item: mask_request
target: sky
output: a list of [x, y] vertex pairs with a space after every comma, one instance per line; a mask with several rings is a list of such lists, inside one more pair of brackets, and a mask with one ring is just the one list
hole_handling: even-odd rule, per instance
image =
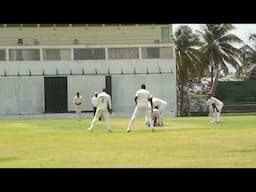
[[[235, 24], [233, 25], [237, 28], [235, 29], [236, 30], [230, 31], [235, 34], [242, 39], [245, 43], [250, 44], [251, 44], [248, 39], [250, 34], [252, 33], [256, 33], [256, 24]], [[199, 29], [199, 24], [173, 24], [173, 28], [174, 28], [173, 32], [181, 25], [186, 25], [190, 26], [193, 30], [193, 31], [197, 29]]]

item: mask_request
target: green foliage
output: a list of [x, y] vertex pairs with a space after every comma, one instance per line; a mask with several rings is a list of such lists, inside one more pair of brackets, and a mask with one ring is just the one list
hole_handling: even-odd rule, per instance
[[197, 34], [193, 33], [191, 28], [185, 25], [184, 26], [180, 26], [175, 33], [175, 37], [174, 40], [176, 48], [175, 50], [176, 54], [176, 72], [178, 92], [178, 101], [179, 105], [178, 106], [179, 116], [183, 116], [188, 114], [188, 110], [189, 109], [185, 108], [184, 103], [186, 99], [188, 89], [189, 89], [193, 82], [195, 82], [197, 77], [198, 77], [197, 69], [200, 64], [200, 51], [199, 53], [198, 48], [201, 44], [201, 43]]
[[213, 79], [213, 71], [215, 68], [215, 71], [222, 69], [226, 75], [229, 71], [229, 67], [228, 69], [227, 64], [231, 64], [235, 69], [239, 69], [239, 63], [237, 60], [240, 55], [240, 49], [233, 47], [234, 43], [241, 43], [243, 42], [239, 37], [229, 32], [236, 28], [231, 24], [204, 24], [206, 25], [202, 25], [202, 30], [197, 32], [201, 33], [200, 34], [203, 40], [204, 44], [201, 48], [202, 58], [202, 63], [205, 65], [201, 67], [201, 70], [210, 66], [212, 67], [211, 72], [211, 76]]

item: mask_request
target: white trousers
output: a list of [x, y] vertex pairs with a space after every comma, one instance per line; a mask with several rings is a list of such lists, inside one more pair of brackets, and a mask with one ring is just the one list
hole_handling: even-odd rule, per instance
[[108, 131], [109, 130], [111, 130], [110, 123], [110, 117], [109, 113], [107, 109], [101, 109], [97, 108], [96, 112], [91, 124], [89, 129], [92, 130], [94, 127], [96, 123], [99, 119], [100, 116], [103, 116], [106, 121]]
[[140, 107], [136, 106], [131, 118], [128, 126], [128, 130], [131, 130], [134, 124], [134, 122], [138, 114], [139, 113], [143, 113], [145, 114], [145, 118], [149, 120], [150, 127], [153, 131], [154, 126], [153, 128], [153, 123], [151, 115], [151, 108], [147, 107]]
[[161, 124], [163, 124], [163, 119], [165, 111], [167, 107], [167, 106], [168, 105], [162, 104], [159, 109], [160, 116], [159, 114], [160, 125]]
[[218, 112], [211, 107], [209, 108], [211, 120], [212, 123], [219, 123], [220, 121], [221, 113], [223, 106], [224, 105], [217, 105], [219, 106], [215, 106], [218, 108], [219, 112]]
[[76, 114], [76, 118], [77, 120], [81, 120], [81, 105], [75, 105]]

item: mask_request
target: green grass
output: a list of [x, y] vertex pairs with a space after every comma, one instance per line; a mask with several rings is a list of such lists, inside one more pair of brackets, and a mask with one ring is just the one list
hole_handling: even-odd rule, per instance
[[44, 168], [81, 167], [90, 168], [94, 167], [101, 168], [111, 167], [112, 168], [129, 168], [133, 167], [146, 168], [185, 168], [205, 168], [234, 167], [238, 168], [245, 167], [256, 167], [256, 116], [223, 116], [221, 124], [213, 124], [209, 123], [209, 117], [165, 118], [166, 127], [157, 128], [154, 133], [150, 132], [148, 128], [145, 128], [142, 119], [137, 119], [133, 130], [129, 133], [125, 132], [130, 119], [111, 119], [112, 133], [108, 133], [106, 130], [105, 122], [98, 122], [93, 133], [88, 133], [87, 129], [92, 119], [86, 119], [79, 122], [74, 120], [67, 119], [61, 120], [4, 120], [0, 121], [0, 167], [8, 168], [17, 167], [37, 168], [40, 167]]

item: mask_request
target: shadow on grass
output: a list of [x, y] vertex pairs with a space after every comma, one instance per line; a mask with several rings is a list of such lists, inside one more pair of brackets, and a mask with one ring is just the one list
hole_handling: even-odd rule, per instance
[[255, 153], [256, 152], [256, 148], [254, 149], [242, 149], [229, 151], [226, 152], [237, 153], [247, 153], [254, 152]]
[[10, 161], [17, 160], [17, 157], [0, 157], [0, 162], [6, 162]]

